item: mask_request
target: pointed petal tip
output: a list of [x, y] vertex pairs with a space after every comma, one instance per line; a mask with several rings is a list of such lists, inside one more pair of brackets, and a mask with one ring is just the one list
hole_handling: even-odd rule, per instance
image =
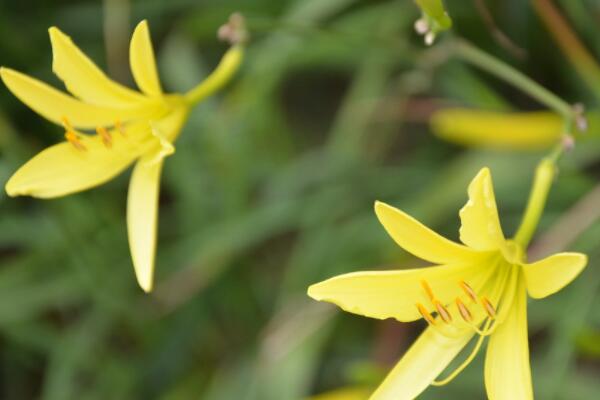
[[138, 280], [138, 283], [141, 289], [147, 294], [151, 293], [153, 289], [153, 285], [152, 281], [147, 282], [143, 282]]
[[319, 285], [318, 283], [316, 284], [310, 285], [307, 290], [307, 295], [313, 299], [319, 301], [320, 301], [320, 296], [318, 296], [317, 291], [317, 286]]

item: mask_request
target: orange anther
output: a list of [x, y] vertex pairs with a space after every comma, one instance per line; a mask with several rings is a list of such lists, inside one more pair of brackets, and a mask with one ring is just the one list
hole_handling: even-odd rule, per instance
[[422, 304], [418, 303], [416, 305], [419, 312], [426, 321], [432, 325], [435, 325], [435, 321], [433, 317], [429, 311], [422, 305]]
[[492, 303], [485, 297], [484, 296], [481, 300], [482, 305], [489, 317], [493, 319], [496, 317], [496, 310]]
[[445, 323], [448, 323], [452, 322], [452, 317], [450, 313], [445, 306], [438, 301], [434, 299], [434, 304], [438, 313], [438, 314]]
[[65, 136], [66, 140], [70, 142], [76, 149], [82, 151], [86, 151], [87, 149], [83, 143], [81, 141], [78, 135], [72, 130], [68, 130], [65, 134]]
[[467, 322], [471, 322], [473, 318], [472, 314], [465, 304], [459, 299], [461, 298], [456, 298], [455, 302], [456, 302], [457, 307], [462, 318]]
[[429, 299], [432, 301], [436, 298], [435, 297], [431, 288], [425, 280], [421, 280], [420, 282]]
[[460, 283], [459, 283], [461, 287], [468, 297], [472, 299], [475, 302], [477, 302], [477, 296], [475, 292], [471, 287], [472, 286], [468, 285], [465, 281], [460, 281]]
[[117, 131], [123, 136], [126, 136], [125, 131], [122, 125], [120, 120], [116, 120], [114, 126]]
[[66, 131], [74, 131], [73, 127], [70, 122], [67, 118], [68, 117], [63, 116], [61, 119], [62, 124]]
[[110, 133], [103, 127], [97, 127], [96, 130], [97, 134], [101, 137], [103, 144], [108, 148], [112, 147], [112, 137]]

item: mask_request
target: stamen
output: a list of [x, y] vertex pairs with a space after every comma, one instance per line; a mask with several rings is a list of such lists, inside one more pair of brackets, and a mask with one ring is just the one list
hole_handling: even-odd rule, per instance
[[435, 297], [431, 288], [425, 280], [421, 280], [420, 283], [427, 295], [431, 301], [434, 301]]
[[81, 141], [79, 136], [67, 118], [64, 115], [61, 119], [63, 126], [66, 131], [64, 137], [65, 135], [66, 140], [70, 142], [77, 150], [82, 151], [86, 151], [87, 149], [85, 145]]
[[105, 147], [110, 148], [112, 147], [112, 137], [110, 133], [103, 127], [100, 126], [96, 128], [96, 133], [100, 136]]
[[[445, 385], [451, 381], [470, 364], [477, 354], [480, 349], [482, 344], [485, 337], [480, 335], [475, 346], [469, 355], [452, 373], [442, 380], [438, 381], [439, 380], [434, 380], [431, 384], [434, 386], [441, 386]], [[488, 326], [484, 327], [487, 329], [489, 326], [488, 322]]]
[[481, 303], [486, 312], [491, 319], [495, 319], [496, 317], [496, 311], [494, 307], [490, 301], [485, 297], [481, 298]]
[[124, 129], [122, 125], [120, 120], [117, 119], [114, 124], [115, 128], [122, 136], [126, 136], [125, 130]]
[[472, 314], [465, 304], [457, 297], [455, 301], [460, 314], [463, 319], [467, 322], [472, 322], [473, 318]]
[[460, 283], [459, 284], [468, 297], [472, 299], [474, 301], [472, 302], [477, 302], [477, 296], [475, 292], [470, 285], [469, 285], [464, 281], [460, 281]]
[[422, 305], [422, 304], [418, 303], [416, 305], [419, 312], [426, 321], [432, 325], [435, 325], [435, 321], [433, 317], [429, 311]]
[[434, 300], [433, 302], [439, 315], [444, 322], [448, 324], [452, 322], [452, 317], [448, 310], [437, 300]]
[[81, 151], [85, 151], [87, 150], [86, 146], [82, 143], [79, 137], [74, 131], [70, 130], [68, 130], [65, 134], [65, 136], [66, 140], [70, 142], [77, 150]]

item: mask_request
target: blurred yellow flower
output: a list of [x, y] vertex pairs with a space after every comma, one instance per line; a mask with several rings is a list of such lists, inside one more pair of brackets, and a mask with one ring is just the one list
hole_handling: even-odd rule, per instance
[[[485, 366], [485, 381], [488, 397], [495, 400], [533, 399], [530, 373], [526, 309], [527, 291], [532, 298], [543, 298], [558, 291], [573, 280], [587, 264], [587, 256], [579, 253], [559, 253], [533, 263], [527, 263], [522, 241], [505, 239], [500, 225], [489, 169], [483, 168], [468, 187], [468, 202], [460, 211], [460, 238], [464, 245], [449, 240], [437, 234], [400, 210], [380, 202], [375, 203], [375, 211], [380, 221], [393, 239], [407, 251], [418, 257], [438, 265], [433, 267], [394, 271], [368, 271], [341, 275], [311, 286], [307, 292], [313, 299], [331, 302], [350, 312], [380, 319], [393, 318], [406, 323], [423, 318], [429, 325], [370, 398], [379, 400], [386, 399], [392, 400], [413, 399], [429, 386], [446, 384], [462, 371], [476, 355], [485, 337], [489, 337]], [[476, 335], [475, 347], [459, 367], [442, 380], [436, 380], [449, 364]], [[543, 179], [551, 178], [548, 168], [555, 168], [551, 162], [541, 163], [538, 173], [547, 175]], [[525, 237], [531, 232], [522, 233]]]
[[562, 134], [563, 124], [561, 117], [551, 112], [499, 112], [460, 108], [448, 108], [436, 111], [431, 117], [430, 122], [432, 131], [441, 138], [462, 145], [498, 149], [520, 149], [525, 150], [546, 149], [558, 142]]
[[307, 400], [367, 400], [371, 392], [363, 387], [347, 387], [330, 391], [311, 397]]
[[[0, 76], [12, 93], [33, 110], [50, 121], [64, 127], [66, 141], [45, 149], [22, 166], [7, 182], [6, 191], [11, 196], [27, 195], [40, 198], [53, 198], [84, 190], [106, 182], [135, 162], [130, 182], [127, 206], [127, 220], [129, 241], [136, 277], [141, 288], [148, 293], [152, 289], [154, 265], [160, 175], [164, 157], [174, 153], [173, 144], [187, 118], [191, 106], [212, 93], [227, 82], [240, 63], [242, 54], [241, 46], [232, 46], [215, 71], [203, 82], [185, 95], [163, 93], [159, 79], [147, 22], [142, 20], [137, 26], [130, 42], [130, 61], [132, 73], [140, 92], [128, 88], [110, 79], [63, 33], [55, 27], [49, 29], [53, 52], [53, 71], [64, 83], [71, 95], [66, 94], [38, 80], [11, 69], [1, 67]], [[81, 130], [96, 130], [94, 136]]]

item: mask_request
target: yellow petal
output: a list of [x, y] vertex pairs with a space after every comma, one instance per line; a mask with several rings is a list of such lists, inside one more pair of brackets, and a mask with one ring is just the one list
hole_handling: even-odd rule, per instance
[[530, 264], [523, 264], [523, 269], [527, 285], [527, 289], [530, 296], [534, 298], [542, 298], [557, 292], [567, 285], [580, 274], [587, 264], [587, 256], [580, 253], [559, 253]]
[[463, 145], [477, 147], [504, 149], [522, 149], [526, 150], [543, 149], [555, 144], [559, 139], [562, 132], [562, 119], [557, 115], [550, 112], [533, 112], [513, 113], [497, 112], [457, 108], [441, 109], [434, 113], [430, 121], [433, 132], [443, 139]]
[[98, 135], [93, 136], [81, 135], [81, 143], [86, 150], [78, 150], [70, 142], [65, 142], [49, 147], [38, 154], [22, 166], [9, 180], [6, 185], [6, 191], [11, 196], [27, 195], [40, 198], [49, 198], [61, 196], [84, 190], [101, 184], [111, 179], [125, 168], [147, 148], [149, 144], [143, 144], [142, 138], [148, 135], [149, 128], [147, 124], [138, 124], [134, 126], [129, 126], [125, 137], [116, 132], [112, 134], [113, 141], [111, 149], [106, 147]]
[[73, 42], [71, 38], [55, 27], [51, 27], [49, 31], [53, 52], [53, 71], [65, 84], [68, 90], [74, 95], [88, 103], [114, 107], [136, 107], [140, 103], [148, 100], [145, 96], [117, 83], [106, 76]]
[[7, 68], [0, 68], [0, 76], [12, 93], [33, 110], [47, 119], [57, 124], [62, 125], [63, 118], [67, 118], [74, 127], [85, 129], [93, 129], [99, 126], [111, 126], [117, 121], [125, 122], [133, 118], [141, 118], [156, 115], [157, 107], [140, 106], [139, 108], [123, 109], [87, 104], [63, 93], [40, 81], [18, 72]]
[[155, 257], [159, 191], [162, 162], [149, 162], [149, 158], [155, 158], [154, 154], [149, 154], [138, 161], [133, 171], [130, 182], [127, 206], [127, 220], [129, 243], [134, 267], [137, 280], [140, 286], [146, 293], [152, 291]]
[[378, 218], [388, 233], [396, 242], [401, 247], [410, 253], [422, 259], [435, 263], [443, 264], [446, 263], [455, 263], [473, 259], [479, 256], [478, 253], [466, 247], [449, 240], [439, 235], [410, 216], [398, 209], [381, 202], [375, 202], [375, 211]]
[[154, 53], [148, 27], [148, 22], [145, 20], [138, 24], [133, 34], [130, 45], [130, 62], [133, 75], [136, 82], [141, 91], [151, 96], [160, 96], [162, 93], [161, 87], [157, 71]]
[[474, 249], [483, 251], [488, 250], [497, 250], [503, 248], [505, 241], [500, 224], [496, 204], [491, 176], [488, 168], [483, 168], [472, 181], [468, 188], [468, 192], [469, 200], [459, 212], [461, 221], [460, 236], [461, 241], [468, 246]]
[[452, 339], [441, 335], [429, 326], [419, 337], [389, 374], [369, 400], [412, 400], [425, 390], [431, 383], [449, 364], [472, 338], [473, 334], [469, 333]]
[[420, 319], [421, 315], [418, 310], [416, 304], [420, 303], [433, 312], [431, 301], [422, 285], [424, 279], [438, 300], [446, 304], [452, 303], [458, 295], [463, 294], [459, 283], [464, 280], [478, 293], [487, 275], [487, 270], [479, 265], [464, 265], [441, 266], [395, 271], [373, 271], [357, 272], [340, 275], [310, 286], [308, 290], [308, 295], [316, 300], [334, 303], [346, 311], [378, 319], [394, 318], [406, 322]]
[[524, 400], [533, 399], [529, 354], [527, 326], [526, 295], [525, 283], [522, 275], [519, 280], [515, 296], [509, 312], [506, 318], [491, 337], [488, 345], [485, 363], [485, 382], [488, 398], [492, 400]]

